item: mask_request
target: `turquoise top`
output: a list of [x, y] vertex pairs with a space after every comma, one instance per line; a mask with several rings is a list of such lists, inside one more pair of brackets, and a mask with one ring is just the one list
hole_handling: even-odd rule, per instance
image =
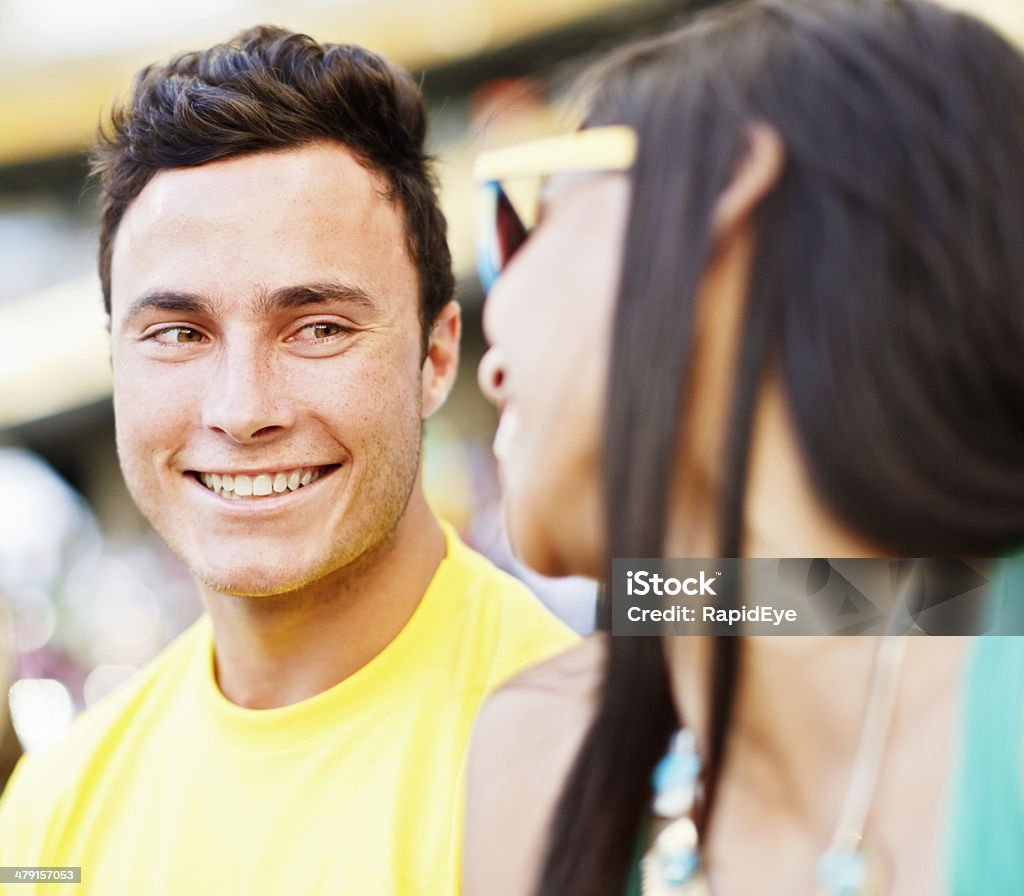
[[961, 748], [948, 822], [949, 896], [1007, 896], [1024, 893], [1024, 747], [1022, 724], [1024, 720], [1024, 637], [992, 636], [978, 638], [968, 670], [965, 688]]

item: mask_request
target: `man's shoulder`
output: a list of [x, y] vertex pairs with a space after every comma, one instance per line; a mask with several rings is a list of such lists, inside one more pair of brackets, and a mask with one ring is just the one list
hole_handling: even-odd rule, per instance
[[445, 525], [448, 551], [445, 564], [455, 573], [455, 579], [461, 586], [461, 597], [467, 600], [480, 601], [484, 607], [496, 612], [504, 611], [521, 612], [532, 618], [550, 620], [562, 624], [519, 579], [499, 568], [486, 556], [463, 542], [450, 526]]
[[499, 601], [498, 606], [533, 612], [538, 609], [549, 612], [530, 590], [517, 578], [496, 566], [489, 558], [463, 542], [456, 537], [450, 541], [447, 561], [457, 573], [464, 584], [464, 594], [467, 599]]
[[44, 794], [50, 794], [55, 798], [74, 789], [105, 747], [115, 742], [125, 742], [131, 729], [147, 724], [146, 716], [159, 716], [179, 690], [183, 674], [209, 636], [209, 621], [204, 617], [182, 633], [134, 676], [76, 718], [62, 738], [54, 744], [31, 751], [21, 759], [4, 794], [4, 799], [13, 798], [16, 790], [32, 791], [45, 804]]
[[464, 544], [447, 526], [448, 547], [446, 584], [456, 593], [448, 596], [455, 601], [455, 610], [465, 633], [463, 650], [480, 657], [482, 666], [488, 666], [486, 687], [489, 691], [523, 669], [571, 647], [579, 641], [579, 636], [544, 605], [522, 582], [498, 568], [486, 557]]
[[453, 534], [450, 538], [447, 562], [456, 575], [449, 580], [458, 583], [459, 599], [470, 605], [469, 609], [479, 612], [499, 622], [503, 631], [517, 631], [530, 630], [549, 633], [557, 637], [567, 646], [578, 641], [578, 636], [535, 596], [530, 589], [511, 574], [499, 568], [487, 557], [465, 544]]

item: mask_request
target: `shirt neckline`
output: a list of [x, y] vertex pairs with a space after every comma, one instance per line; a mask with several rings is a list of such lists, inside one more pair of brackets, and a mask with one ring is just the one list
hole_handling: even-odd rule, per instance
[[336, 719], [340, 722], [365, 700], [379, 701], [385, 693], [401, 689], [408, 681], [408, 668], [416, 663], [416, 654], [427, 650], [433, 639], [429, 635], [430, 628], [451, 618], [446, 609], [457, 595], [458, 554], [466, 550], [452, 526], [441, 521], [446, 551], [416, 609], [396, 636], [372, 659], [356, 671], [328, 689], [297, 703], [269, 709], [251, 709], [234, 704], [223, 695], [215, 678], [213, 626], [208, 614], [201, 617], [200, 646], [202, 661], [194, 665], [203, 713], [213, 729], [234, 748], [249, 752], [280, 752], [312, 747], [337, 733], [329, 720]]

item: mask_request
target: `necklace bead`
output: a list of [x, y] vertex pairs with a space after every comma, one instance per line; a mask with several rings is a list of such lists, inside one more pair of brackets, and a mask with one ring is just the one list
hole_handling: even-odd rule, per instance
[[864, 892], [868, 878], [868, 869], [865, 857], [859, 850], [836, 850], [827, 850], [820, 858], [817, 868], [819, 882], [824, 890], [823, 896], [861, 896]]

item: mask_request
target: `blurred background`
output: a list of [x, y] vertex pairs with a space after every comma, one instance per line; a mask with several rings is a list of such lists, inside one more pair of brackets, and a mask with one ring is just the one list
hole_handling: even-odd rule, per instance
[[[448, 405], [428, 424], [426, 458], [427, 489], [437, 512], [455, 524], [470, 543], [527, 581], [558, 614], [582, 633], [591, 628], [595, 586], [579, 580], [544, 581], [515, 566], [504, 539], [490, 447], [496, 417], [475, 386], [475, 366], [484, 349], [480, 328], [482, 297], [473, 269], [474, 193], [469, 179], [472, 160], [481, 149], [562, 130], [570, 124], [559, 104], [567, 82], [587, 60], [628, 38], [664, 29], [715, 0], [294, 0], [155, 0], [142, 4], [117, 0], [0, 0], [0, 481], [0, 789], [20, 752], [58, 739], [75, 715], [127, 679], [202, 611], [190, 577], [138, 514], [122, 483], [115, 454], [107, 338], [95, 262], [97, 228], [94, 193], [86, 181], [85, 153], [101, 116], [142, 64], [215, 43], [252, 24], [270, 23], [309, 33], [319, 40], [362, 44], [422, 75], [465, 318], [464, 368]], [[1023, 0], [956, 0], [999, 25], [1017, 41], [1024, 39]]]

